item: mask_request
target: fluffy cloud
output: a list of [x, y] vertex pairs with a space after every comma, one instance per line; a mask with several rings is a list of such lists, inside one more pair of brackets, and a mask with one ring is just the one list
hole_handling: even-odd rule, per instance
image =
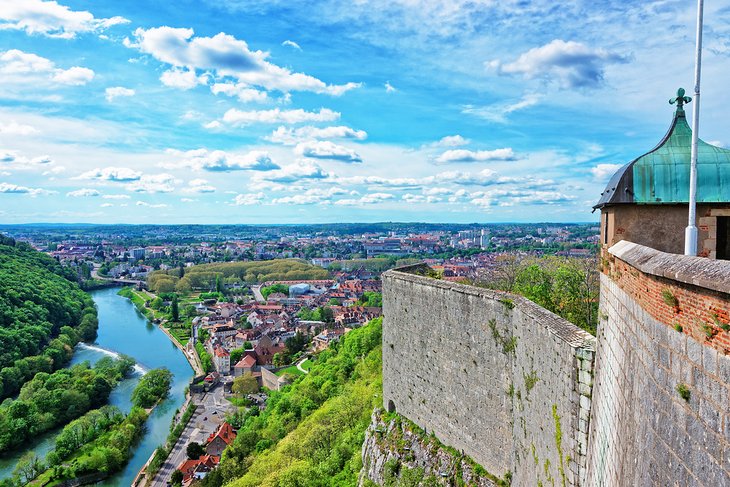
[[300, 156], [321, 159], [327, 159], [345, 162], [354, 163], [362, 162], [362, 158], [353, 150], [333, 143], [329, 141], [311, 141], [298, 144], [293, 151]]
[[501, 161], [511, 161], [518, 160], [511, 148], [502, 148], [489, 151], [473, 151], [462, 149], [455, 149], [446, 151], [436, 158], [436, 163], [474, 162]]
[[210, 184], [207, 180], [203, 179], [194, 179], [188, 182], [188, 187], [183, 189], [182, 192], [189, 194], [202, 193], [212, 193], [216, 191], [216, 188]]
[[277, 108], [269, 110], [249, 111], [243, 111], [236, 109], [229, 109], [223, 116], [222, 121], [233, 126], [243, 126], [255, 123], [283, 123], [292, 124], [306, 122], [325, 122], [338, 120], [341, 114], [325, 108], [321, 108], [318, 112], [309, 112], [302, 109], [282, 110]]
[[386, 93], [393, 93], [397, 91], [398, 91], [393, 85], [392, 86], [388, 80], [384, 85], [384, 87], [386, 91]]
[[142, 175], [138, 180], [126, 185], [125, 188], [129, 191], [143, 193], [169, 193], [174, 191], [175, 189], [174, 185], [180, 182], [170, 174], [162, 173], [164, 174], [148, 175]]
[[269, 136], [265, 137], [268, 141], [289, 145], [293, 145], [306, 140], [317, 139], [346, 139], [365, 140], [368, 134], [362, 130], [358, 130], [345, 126], [332, 126], [321, 128], [310, 126], [306, 126], [295, 128], [280, 126]]
[[167, 169], [173, 169], [181, 167], [188, 167], [198, 171], [202, 170], [214, 172], [224, 172], [240, 170], [263, 171], [268, 171], [278, 169], [281, 167], [273, 162], [268, 152], [262, 151], [251, 151], [245, 154], [234, 154], [219, 150], [210, 151], [203, 148], [187, 151], [180, 151], [168, 148], [167, 153], [181, 159], [177, 162], [160, 164]]
[[617, 171], [624, 165], [622, 164], [605, 164], [599, 164], [592, 168], [591, 172], [595, 180], [599, 182], [605, 182]]
[[9, 135], [19, 135], [23, 136], [32, 135], [39, 133], [37, 129], [29, 125], [21, 124], [14, 121], [10, 121], [9, 123], [4, 124], [0, 123], [0, 134]]
[[32, 196], [36, 196], [42, 194], [49, 194], [53, 193], [53, 192], [38, 188], [32, 188], [4, 182], [0, 182], [0, 193], [19, 194], [28, 194]]
[[461, 146], [466, 145], [471, 141], [457, 134], [452, 136], [445, 136], [431, 146], [438, 147], [457, 147]]
[[142, 177], [142, 173], [129, 168], [119, 167], [107, 167], [103, 168], [96, 168], [81, 174], [74, 179], [106, 181], [123, 182], [137, 181]]
[[97, 19], [88, 11], [73, 11], [68, 7], [61, 5], [55, 1], [29, 0], [3, 0], [0, 12], [0, 29], [7, 29], [22, 30], [29, 34], [40, 34], [44, 36], [70, 39], [80, 33], [91, 32], [97, 32], [118, 24], [129, 23], [127, 19], [118, 16], [104, 19]]
[[102, 198], [107, 199], [119, 200], [124, 199], [130, 199], [130, 195], [118, 194], [106, 194], [108, 195], [103, 195]]
[[53, 161], [48, 155], [44, 155], [31, 158], [20, 154], [16, 151], [0, 151], [0, 162], [8, 165], [12, 169], [32, 169], [40, 167], [45, 167], [48, 165], [53, 163]]
[[188, 90], [200, 85], [205, 85], [208, 81], [208, 76], [205, 74], [198, 76], [194, 69], [186, 69], [174, 68], [164, 72], [160, 77], [160, 81], [166, 86], [183, 90]]
[[381, 203], [386, 201], [395, 199], [395, 196], [393, 194], [385, 193], [373, 193], [364, 196], [358, 199], [342, 199], [335, 201], [334, 205], [347, 206], [363, 206], [365, 205]]
[[603, 81], [605, 65], [627, 62], [627, 58], [615, 53], [602, 49], [595, 49], [578, 42], [556, 39], [545, 45], [531, 49], [520, 55], [514, 62], [504, 63], [498, 60], [489, 62], [487, 66], [502, 74], [521, 75], [527, 79], [541, 78], [554, 81], [564, 88], [596, 87]]
[[253, 181], [266, 181], [276, 183], [292, 183], [300, 180], [315, 179], [325, 179], [330, 175], [317, 164], [311, 161], [305, 160], [298, 160], [297, 162], [285, 166], [280, 169], [264, 173], [258, 174]]
[[120, 97], [130, 97], [135, 95], [135, 90], [119, 86], [115, 87], [109, 87], [105, 89], [105, 94], [107, 102], [112, 102], [115, 98]]
[[66, 196], [71, 197], [97, 197], [102, 194], [97, 190], [88, 188], [82, 188], [77, 190], [73, 191], [67, 193]]
[[93, 70], [83, 67], [76, 66], [65, 70], [56, 67], [54, 62], [35, 54], [15, 49], [11, 49], [0, 53], [0, 73], [4, 75], [7, 82], [27, 84], [36, 78], [40, 82], [65, 85], [84, 85], [93, 79], [94, 75]]
[[189, 71], [199, 70], [216, 72], [218, 76], [235, 78], [240, 84], [260, 87], [266, 90], [277, 90], [282, 92], [299, 91], [307, 91], [338, 96], [352, 89], [360, 87], [360, 83], [347, 83], [343, 85], [329, 85], [318, 79], [302, 73], [294, 73], [287, 69], [268, 62], [269, 53], [262, 51], [251, 51], [246, 42], [224, 33], [220, 33], [212, 37], [195, 37], [193, 29], [163, 27], [147, 29], [139, 28], [134, 32], [135, 42], [127, 41], [127, 46], [136, 48], [162, 62], [170, 65], [174, 68], [183, 68]]
[[233, 201], [233, 205], [238, 206], [247, 206], [260, 204], [264, 198], [264, 194], [260, 192], [258, 193], [252, 193], [240, 194], [236, 195]]
[[332, 197], [336, 195], [349, 194], [358, 194], [354, 191], [350, 192], [342, 188], [335, 187], [327, 189], [313, 188], [304, 190], [300, 193], [292, 195], [273, 199], [271, 203], [274, 204], [283, 204], [304, 205], [330, 202]]
[[262, 103], [268, 101], [268, 94], [264, 91], [257, 90], [244, 83], [216, 83], [211, 86], [211, 92], [214, 94], [225, 94], [225, 95], [238, 98], [241, 102], [257, 102]]

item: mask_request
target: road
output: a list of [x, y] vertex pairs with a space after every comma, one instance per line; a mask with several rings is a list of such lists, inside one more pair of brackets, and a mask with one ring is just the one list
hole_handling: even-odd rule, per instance
[[258, 285], [256, 286], [252, 286], [251, 289], [253, 293], [256, 300], [256, 301], [265, 303], [267, 301], [266, 300], [261, 293], [261, 291], [262, 285]]
[[308, 374], [310, 372], [301, 367], [301, 365], [307, 360], [309, 359], [306, 356], [296, 364], [297, 369], [304, 373], [304, 374]]
[[197, 408], [170, 454], [151, 483], [152, 487], [166, 487], [171, 475], [183, 461], [187, 459], [186, 449], [188, 444], [192, 442], [203, 444], [211, 433], [215, 432], [218, 427], [225, 419], [226, 413], [236, 409], [224, 397], [222, 383], [207, 394], [195, 394], [193, 401]]

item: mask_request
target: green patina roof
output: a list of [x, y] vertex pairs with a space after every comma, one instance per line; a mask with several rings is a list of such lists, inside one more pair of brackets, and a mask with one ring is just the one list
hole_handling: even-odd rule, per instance
[[[672, 124], [667, 134], [654, 149], [624, 166], [613, 176], [596, 207], [619, 203], [656, 204], [687, 203], [689, 199], [689, 182], [692, 132], [687, 122], [682, 105], [691, 99], [684, 97], [684, 90], [681, 91], [682, 99], [678, 104]], [[730, 150], [714, 146], [699, 139], [698, 148], [697, 179], [697, 203], [730, 202]]]

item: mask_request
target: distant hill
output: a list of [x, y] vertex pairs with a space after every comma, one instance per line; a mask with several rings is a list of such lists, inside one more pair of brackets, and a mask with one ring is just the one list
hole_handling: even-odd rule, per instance
[[164, 271], [154, 271], [148, 278], [148, 286], [155, 292], [165, 292], [180, 291], [185, 292], [196, 289], [210, 290], [215, 289], [217, 280], [237, 281], [252, 284], [276, 280], [309, 280], [326, 279], [330, 276], [327, 270], [298, 259], [277, 259], [275, 260], [201, 264], [184, 269], [184, 275], [180, 279], [180, 270], [176, 268]]

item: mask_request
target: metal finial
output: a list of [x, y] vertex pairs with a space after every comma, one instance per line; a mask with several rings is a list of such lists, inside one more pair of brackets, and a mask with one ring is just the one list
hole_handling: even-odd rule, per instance
[[677, 104], [678, 110], [682, 110], [684, 103], [688, 103], [692, 101], [692, 98], [688, 96], [685, 96], [685, 91], [682, 87], [677, 90], [677, 96], [669, 100], [669, 104]]

